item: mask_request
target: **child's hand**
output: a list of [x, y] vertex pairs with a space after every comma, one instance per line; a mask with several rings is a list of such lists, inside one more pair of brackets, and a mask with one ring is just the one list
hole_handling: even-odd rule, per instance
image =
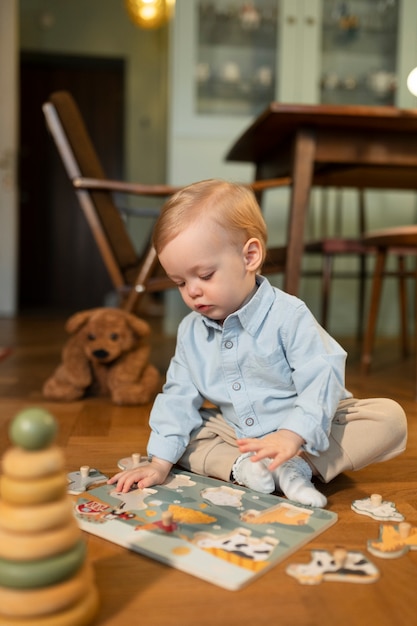
[[297, 455], [304, 441], [302, 437], [292, 431], [283, 429], [265, 436], [264, 438], [247, 438], [238, 440], [237, 444], [241, 453], [250, 452], [256, 453], [250, 458], [254, 462], [267, 458], [271, 459], [271, 464], [267, 467], [271, 471], [275, 469], [284, 462]]
[[133, 484], [137, 483], [137, 487], [141, 489], [161, 484], [166, 480], [173, 464], [167, 461], [153, 457], [151, 462], [141, 466], [127, 470], [118, 473], [108, 480], [108, 484], [112, 484], [117, 483], [116, 490], [122, 493], [127, 493]]

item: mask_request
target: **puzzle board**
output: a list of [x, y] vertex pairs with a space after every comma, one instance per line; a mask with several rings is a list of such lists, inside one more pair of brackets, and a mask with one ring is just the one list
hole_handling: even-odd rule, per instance
[[[99, 486], [79, 496], [75, 504], [75, 514], [83, 530], [174, 567], [229, 590], [236, 590], [255, 579], [331, 526], [337, 521], [337, 514], [325, 510], [296, 505], [286, 499], [271, 495], [266, 495], [238, 486], [174, 469], [163, 485], [141, 490], [135, 489], [126, 494], [117, 493], [113, 485]], [[171, 521], [165, 521], [167, 510]]]

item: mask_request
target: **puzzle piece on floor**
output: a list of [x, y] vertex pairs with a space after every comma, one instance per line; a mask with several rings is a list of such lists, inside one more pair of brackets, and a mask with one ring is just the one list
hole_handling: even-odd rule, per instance
[[397, 558], [405, 555], [408, 551], [417, 549], [417, 527], [413, 526], [407, 522], [402, 522], [396, 525], [381, 524], [380, 529], [378, 540], [368, 540], [367, 547], [368, 551], [377, 557], [386, 558]]
[[139, 466], [142, 464], [146, 464], [149, 460], [149, 456], [144, 456], [138, 453], [133, 453], [130, 457], [126, 457], [119, 460], [117, 464], [120, 470], [126, 470], [131, 469]]
[[80, 495], [93, 485], [97, 485], [106, 481], [107, 483], [108, 477], [97, 470], [88, 466], [82, 466], [79, 471], [72, 472], [67, 475], [68, 483], [67, 493], [74, 495]]
[[352, 510], [359, 514], [366, 515], [378, 521], [389, 521], [400, 522], [404, 520], [404, 516], [398, 512], [394, 503], [389, 501], [382, 500], [382, 496], [379, 494], [373, 494], [369, 497], [353, 501], [351, 506]]
[[307, 564], [291, 564], [286, 569], [287, 574], [297, 579], [301, 584], [310, 585], [318, 584], [324, 581], [346, 582], [359, 583], [372, 583], [379, 579], [379, 571], [376, 567], [363, 553], [356, 551], [348, 551], [343, 548], [336, 548], [332, 553], [326, 550], [311, 550], [312, 560]]

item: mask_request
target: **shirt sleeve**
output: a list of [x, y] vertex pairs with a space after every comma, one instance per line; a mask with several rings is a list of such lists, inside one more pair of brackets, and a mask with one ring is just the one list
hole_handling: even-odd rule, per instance
[[346, 353], [340, 345], [320, 326], [304, 303], [300, 302], [288, 322], [284, 325], [282, 338], [285, 348], [287, 360], [292, 372], [293, 383], [296, 391], [293, 407], [280, 422], [280, 429], [288, 429], [300, 435], [305, 441], [304, 450], [316, 455], [329, 447], [328, 437], [334, 415], [340, 400], [350, 395], [345, 388], [345, 373]]
[[186, 357], [186, 351], [181, 343], [181, 325], [178, 334], [176, 350], [168, 368], [166, 382], [161, 393], [156, 398], [150, 416], [151, 433], [148, 443], [148, 455], [157, 457], [175, 463], [181, 458], [190, 440], [191, 433], [202, 425], [202, 419], [199, 410], [203, 403], [204, 399], [193, 383]]

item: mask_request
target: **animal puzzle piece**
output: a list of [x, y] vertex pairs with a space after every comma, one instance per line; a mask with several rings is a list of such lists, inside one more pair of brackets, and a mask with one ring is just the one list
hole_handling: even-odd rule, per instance
[[352, 510], [359, 514], [366, 515], [376, 520], [383, 521], [389, 521], [400, 522], [404, 520], [404, 516], [398, 512], [394, 503], [389, 501], [383, 501], [381, 494], [372, 494], [370, 497], [353, 501], [351, 506]]
[[374, 555], [383, 558], [396, 558], [404, 555], [410, 550], [417, 550], [417, 527], [413, 527], [409, 522], [402, 522], [396, 525], [381, 525], [380, 528], [379, 538], [376, 540], [369, 540], [367, 544], [367, 549]]
[[129, 457], [125, 457], [119, 460], [117, 466], [118, 464], [119, 469], [124, 470], [128, 470], [146, 464], [149, 460], [149, 456], [143, 456], [139, 453], [134, 453]]
[[274, 506], [262, 511], [258, 511], [249, 509], [240, 515], [242, 521], [251, 524], [277, 524], [293, 526], [300, 526], [308, 524], [313, 513], [312, 509], [303, 508], [302, 506], [297, 506], [285, 501], [283, 501]]
[[220, 506], [226, 506], [238, 508], [242, 506], [242, 497], [245, 493], [245, 491], [222, 485], [221, 487], [208, 488], [201, 491], [201, 495], [204, 500], [207, 500], [213, 504]]
[[204, 550], [215, 553], [222, 558], [230, 560], [227, 554], [231, 555], [237, 559], [247, 559], [254, 562], [259, 562], [266, 561], [270, 556], [276, 546], [280, 541], [272, 537], [261, 537], [263, 538], [252, 537], [250, 531], [244, 528], [238, 528], [233, 531], [225, 535], [218, 536], [208, 532], [199, 532], [194, 535], [193, 543]]
[[126, 510], [134, 510], [139, 511], [144, 510], [148, 508], [148, 506], [145, 502], [145, 500], [148, 496], [153, 495], [158, 492], [154, 489], [150, 488], [143, 489], [133, 489], [126, 493], [119, 492], [115, 490], [111, 491], [110, 494], [113, 497], [121, 501], [120, 507], [122, 507]]
[[196, 482], [192, 480], [191, 476], [183, 474], [176, 474], [170, 473], [165, 481], [164, 480], [163, 486], [169, 489], [174, 490], [180, 491], [184, 489], [190, 488], [196, 485]]
[[90, 466], [82, 466], [79, 471], [72, 472], [67, 475], [68, 481], [68, 493], [74, 495], [78, 495], [84, 492], [93, 485], [97, 485], [107, 481], [109, 478], [97, 470], [89, 467]]
[[291, 564], [286, 569], [286, 573], [295, 578], [302, 584], [309, 585], [319, 584], [323, 581], [348, 582], [359, 583], [372, 583], [379, 579], [379, 570], [366, 557], [363, 553], [355, 551], [348, 551], [343, 548], [336, 548], [332, 553], [325, 550], [314, 550], [311, 552], [312, 558], [309, 564]]

